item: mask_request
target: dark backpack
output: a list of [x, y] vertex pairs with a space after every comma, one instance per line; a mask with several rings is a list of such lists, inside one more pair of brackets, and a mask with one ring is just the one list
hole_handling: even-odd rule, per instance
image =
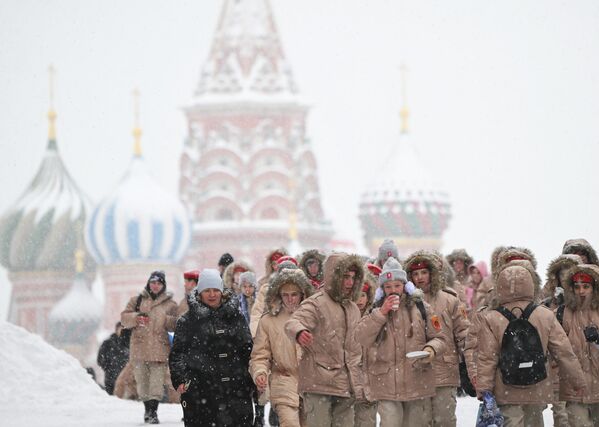
[[530, 315], [538, 306], [531, 302], [524, 310], [520, 318], [515, 317], [513, 313], [504, 307], [499, 307], [495, 309], [508, 319], [509, 323], [503, 335], [499, 360], [499, 367], [501, 371], [503, 383], [509, 385], [516, 385], [523, 386], [535, 384], [547, 378], [546, 365], [546, 357], [538, 331], [528, 320]]
[[[123, 328], [121, 332], [121, 336], [120, 336], [122, 341], [126, 346], [128, 349], [130, 345], [131, 336], [132, 332], [132, 328]], [[139, 311], [142, 299], [142, 295], [140, 294], [137, 299], [135, 307], [135, 312]]]

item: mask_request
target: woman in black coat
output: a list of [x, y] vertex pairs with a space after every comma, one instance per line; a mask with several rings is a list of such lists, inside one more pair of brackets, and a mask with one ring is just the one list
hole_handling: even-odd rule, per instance
[[180, 393], [186, 427], [197, 427], [252, 426], [253, 416], [252, 392], [254, 385], [248, 371], [249, 360], [252, 348], [252, 341], [248, 326], [239, 310], [239, 302], [233, 294], [223, 293], [222, 280], [217, 270], [206, 269], [200, 274], [198, 284], [189, 299], [189, 311], [180, 317], [177, 323], [173, 345], [169, 359], [170, 370], [173, 387]]

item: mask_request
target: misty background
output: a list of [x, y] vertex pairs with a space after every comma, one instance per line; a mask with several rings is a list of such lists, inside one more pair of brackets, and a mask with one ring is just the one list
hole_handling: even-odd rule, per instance
[[[399, 110], [401, 106], [400, 64], [407, 66], [407, 104], [410, 110], [410, 137], [430, 171], [450, 193], [453, 217], [444, 239], [444, 253], [463, 246], [477, 259], [488, 260], [494, 246], [511, 244], [529, 247], [538, 257], [542, 277], [548, 261], [559, 254], [565, 239], [582, 237], [598, 248], [599, 168], [599, 1], [444, 1], [270, 0], [284, 50], [303, 99], [311, 106], [306, 129], [318, 162], [323, 207], [340, 237], [354, 240], [359, 251], [365, 250], [357, 214], [360, 195], [377, 173], [382, 159], [399, 137]], [[2, 0], [0, 6], [0, 214], [6, 211], [26, 189], [38, 168], [47, 144], [48, 65], [56, 67], [55, 101], [58, 145], [64, 164], [86, 194], [97, 203], [115, 187], [128, 166], [133, 150], [133, 88], [141, 90], [142, 152], [156, 179], [170, 192], [178, 192], [179, 160], [187, 132], [182, 106], [187, 106], [198, 82], [201, 66], [207, 58], [222, 4], [220, 0], [137, 1]], [[0, 267], [0, 318], [7, 318], [10, 285]]]

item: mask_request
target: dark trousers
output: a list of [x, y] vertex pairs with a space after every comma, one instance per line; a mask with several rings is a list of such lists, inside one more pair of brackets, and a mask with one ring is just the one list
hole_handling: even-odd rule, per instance
[[253, 423], [253, 404], [251, 398], [242, 398], [230, 395], [226, 396], [215, 396], [201, 395], [194, 393], [185, 393], [181, 395], [181, 404], [183, 408], [185, 427], [251, 427]]

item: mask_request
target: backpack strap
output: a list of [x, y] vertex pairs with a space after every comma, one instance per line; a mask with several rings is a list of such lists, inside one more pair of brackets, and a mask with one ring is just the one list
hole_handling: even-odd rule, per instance
[[512, 321], [517, 319], [516, 318], [514, 314], [503, 306], [500, 306], [494, 309], [508, 319], [508, 321]]
[[428, 331], [427, 316], [425, 307], [423, 301], [420, 300], [415, 303], [421, 314], [425, 327], [425, 337], [428, 341]]
[[556, 316], [558, 321], [563, 328], [563, 323], [565, 308], [565, 304], [561, 304], [557, 309]]
[[522, 314], [521, 318], [528, 321], [529, 316], [531, 315], [534, 310], [538, 307], [538, 305], [532, 302], [525, 308], [525, 309]]
[[139, 294], [136, 302], [135, 309], [134, 311], [137, 312], [139, 311], [141, 304], [142, 298], [142, 294]]

